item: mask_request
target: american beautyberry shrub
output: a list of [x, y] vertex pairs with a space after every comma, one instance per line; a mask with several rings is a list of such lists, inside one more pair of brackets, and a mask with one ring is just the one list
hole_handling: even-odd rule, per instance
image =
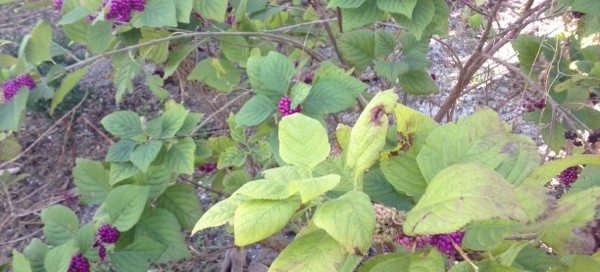
[[465, 234], [465, 232], [454, 232], [454, 233], [434, 235], [430, 240], [429, 243], [436, 248], [442, 253], [448, 256], [454, 256], [457, 252], [455, 246], [460, 247]]
[[30, 90], [35, 89], [36, 85], [31, 75], [27, 74], [21, 74], [15, 78], [7, 81], [2, 84], [1, 88], [3, 92], [4, 98], [6, 101], [10, 101], [17, 93], [22, 87], [26, 87]]
[[80, 253], [78, 253], [72, 257], [70, 263], [69, 267], [67, 271], [70, 272], [89, 272], [90, 270], [90, 264], [87, 258], [86, 258]]
[[283, 96], [279, 102], [278, 107], [278, 109], [282, 116], [285, 116], [300, 112], [301, 112], [301, 107], [299, 104], [296, 108], [292, 109], [290, 108], [291, 104], [291, 98], [287, 96]]
[[401, 246], [408, 251], [412, 252], [413, 251], [418, 251], [422, 249], [428, 244], [429, 244], [431, 240], [431, 236], [429, 235], [425, 235], [409, 236], [403, 233], [399, 233], [396, 237], [396, 242]]
[[120, 233], [117, 228], [107, 224], [101, 226], [98, 230], [98, 236], [101, 241], [105, 243], [110, 244], [116, 243], [119, 239], [120, 237]]

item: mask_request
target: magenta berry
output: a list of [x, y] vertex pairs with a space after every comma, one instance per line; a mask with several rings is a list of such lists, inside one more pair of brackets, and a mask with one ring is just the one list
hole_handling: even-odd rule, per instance
[[291, 104], [291, 100], [290, 97], [286, 96], [285, 96], [281, 98], [278, 105], [278, 109], [282, 116], [285, 116], [300, 112], [301, 110], [301, 106], [299, 105], [294, 109], [293, 110], [290, 108]]
[[600, 129], [598, 129], [594, 131], [588, 136], [588, 142], [590, 142], [592, 144], [596, 144], [594, 143], [600, 142]]
[[414, 251], [418, 251], [424, 248], [431, 240], [431, 236], [427, 235], [409, 236], [402, 233], [399, 233], [396, 238], [397, 243], [408, 251], [412, 252], [414, 247]]
[[202, 165], [198, 168], [198, 170], [199, 172], [204, 173], [209, 173], [215, 170], [216, 170], [217, 166], [215, 163], [206, 163]]
[[431, 239], [430, 244], [438, 249], [442, 253], [448, 256], [454, 256], [457, 252], [453, 244], [460, 246], [464, 237], [465, 232], [454, 232], [454, 233], [434, 235]]
[[105, 243], [110, 244], [116, 243], [119, 239], [120, 237], [120, 233], [117, 228], [107, 224], [101, 226], [98, 230], [98, 235], [101, 241]]
[[35, 82], [32, 77], [28, 74], [21, 74], [15, 78], [7, 81], [3, 83], [1, 87], [3, 91], [5, 100], [9, 101], [16, 95], [20, 88], [25, 87], [32, 91], [36, 86]]
[[560, 183], [565, 186], [569, 186], [577, 180], [578, 176], [578, 171], [579, 167], [575, 166], [574, 167], [570, 167], [564, 170], [559, 174], [558, 178]]
[[54, 6], [56, 10], [57, 9], [59, 12], [62, 8], [63, 4], [63, 0], [55, 0]]
[[106, 248], [98, 241], [96, 241], [93, 245], [94, 248], [98, 248], [98, 255], [102, 261], [103, 260], [106, 258]]
[[234, 22], [235, 18], [234, 16], [229, 16], [228, 18], [227, 16], [226, 23], [230, 26], [232, 26]]
[[314, 72], [308, 72], [305, 76], [303, 80], [304, 83], [308, 84], [312, 84], [314, 77]]
[[70, 263], [69, 267], [67, 271], [70, 272], [89, 272], [90, 270], [90, 264], [87, 258], [86, 258], [80, 253], [78, 253], [72, 257]]
[[105, 15], [105, 19], [114, 20], [122, 22], [129, 22], [131, 18], [133, 11], [144, 11], [145, 0], [109, 0], [105, 0], [103, 7], [110, 3], [108, 11]]

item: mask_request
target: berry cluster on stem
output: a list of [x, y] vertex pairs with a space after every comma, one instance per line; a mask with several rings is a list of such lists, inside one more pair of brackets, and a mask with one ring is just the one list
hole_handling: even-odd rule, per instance
[[7, 81], [2, 84], [1, 88], [3, 91], [3, 96], [6, 101], [10, 101], [18, 92], [22, 87], [26, 87], [30, 90], [35, 89], [36, 85], [31, 75], [27, 74], [21, 74], [15, 78]]
[[279, 102], [278, 107], [279, 111], [283, 117], [284, 116], [285, 116], [300, 112], [301, 110], [301, 106], [299, 105], [294, 109], [292, 109], [290, 108], [291, 104], [291, 98], [287, 96], [283, 96]]
[[455, 246], [460, 247], [465, 234], [465, 232], [462, 231], [445, 234], [425, 235], [409, 236], [403, 233], [399, 233], [396, 238], [397, 243], [407, 250], [412, 252], [421, 250], [428, 244], [435, 248], [442, 253], [448, 256], [454, 256], [457, 252]]
[[539, 109], [543, 109], [545, 106], [545, 99], [542, 98], [542, 99], [536, 101], [531, 98], [527, 97], [525, 97], [525, 100], [522, 105], [525, 108], [526, 112], [532, 112], [536, 110], [536, 108]]
[[70, 272], [89, 272], [90, 270], [90, 264], [87, 258], [86, 258], [80, 253], [78, 253], [72, 257], [67, 271]]
[[198, 170], [199, 172], [204, 173], [209, 173], [215, 170], [216, 170], [217, 166], [215, 163], [206, 163], [202, 165], [198, 168]]
[[384, 243], [390, 243], [394, 242], [404, 222], [405, 213], [397, 211], [393, 208], [389, 208], [379, 204], [374, 204], [373, 206], [375, 210], [376, 218], [376, 228], [374, 232], [373, 237], [374, 242], [383, 244]]
[[105, 19], [114, 20], [121, 22], [129, 22], [131, 19], [133, 11], [143, 11], [145, 4], [145, 0], [104, 0], [103, 7], [109, 5], [108, 11], [105, 15]]
[[559, 182], [563, 185], [568, 187], [569, 186], [577, 180], [579, 167], [578, 166], [574, 166], [566, 169], [561, 172], [558, 177]]
[[116, 243], [119, 239], [120, 238], [120, 234], [119, 230], [115, 227], [114, 227], [109, 224], [106, 224], [101, 226], [98, 230], [98, 236], [100, 240], [104, 243], [108, 244], [112, 244]]

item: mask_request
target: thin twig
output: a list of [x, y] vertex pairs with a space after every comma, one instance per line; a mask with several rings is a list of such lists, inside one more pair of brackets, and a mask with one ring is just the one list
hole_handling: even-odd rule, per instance
[[200, 129], [206, 125], [217, 115], [223, 111], [231, 109], [229, 107], [235, 103], [242, 98], [251, 93], [253, 92], [249, 90], [248, 90], [243, 93], [232, 99], [217, 110], [215, 111], [203, 120], [189, 135], [193, 135], [197, 133]]
[[84, 117], [83, 119], [85, 123], [89, 126], [95, 131], [111, 145], [115, 144], [116, 143], [101, 130], [98, 128], [91, 122], [86, 118]]
[[453, 246], [459, 253], [469, 265], [473, 268], [475, 272], [478, 272], [479, 270], [479, 269], [475, 264], [461, 248], [451, 239], [449, 240], [451, 241]]

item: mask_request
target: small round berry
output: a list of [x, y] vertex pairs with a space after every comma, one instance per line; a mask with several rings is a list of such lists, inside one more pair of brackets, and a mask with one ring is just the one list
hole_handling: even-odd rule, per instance
[[585, 16], [585, 13], [577, 11], [572, 11], [571, 13], [573, 17], [578, 19], [582, 17], [584, 14]]
[[569, 186], [577, 180], [579, 167], [578, 166], [574, 166], [566, 169], [561, 172], [558, 177], [560, 183], [564, 185], [565, 186]]
[[87, 258], [86, 258], [80, 253], [78, 253], [72, 257], [70, 263], [69, 267], [67, 271], [70, 272], [89, 272], [90, 270], [90, 264]]
[[101, 241], [105, 243], [110, 244], [116, 243], [119, 239], [120, 237], [120, 233], [117, 228], [107, 224], [101, 226], [98, 230], [98, 235]]
[[571, 130], [569, 130], [564, 133], [564, 138], [568, 140], [575, 140], [577, 137], [577, 133]]
[[314, 77], [314, 72], [310, 71], [312, 72], [308, 72], [305, 76], [303, 80], [304, 83], [308, 84], [312, 84]]
[[230, 26], [232, 26], [234, 22], [235, 18], [235, 16], [228, 16], [226, 20], [226, 23]]
[[539, 109], [543, 109], [545, 106], [545, 102], [543, 99], [534, 103], [534, 107], [538, 108]]
[[54, 6], [56, 10], [60, 11], [62, 8], [63, 4], [63, 0], [55, 0]]

